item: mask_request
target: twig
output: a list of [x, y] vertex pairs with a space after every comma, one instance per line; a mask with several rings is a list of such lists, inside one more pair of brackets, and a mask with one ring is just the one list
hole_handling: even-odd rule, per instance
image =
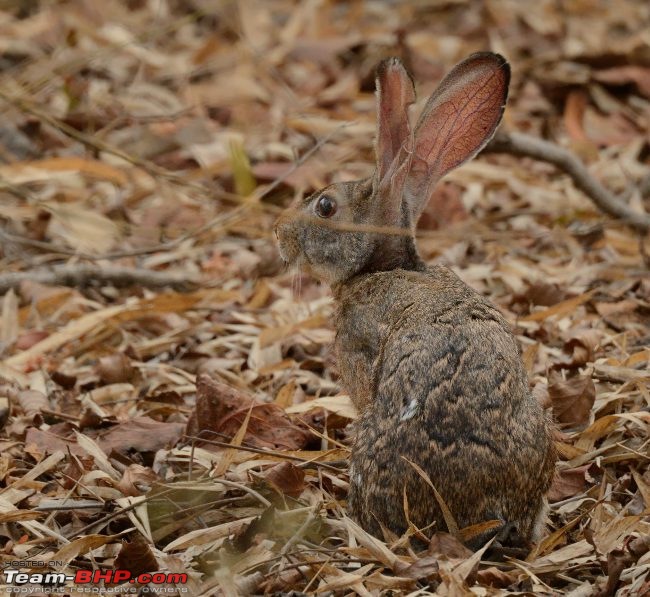
[[[101, 255], [93, 255], [46, 242], [34, 240], [8, 233], [0, 229], [0, 242], [20, 244], [59, 254], [74, 256], [87, 260], [114, 259], [152, 254], [157, 252], [166, 251], [176, 247], [188, 239], [197, 237], [218, 226], [223, 226], [230, 221], [242, 218], [250, 208], [261, 208], [268, 211], [276, 211], [275, 206], [262, 203], [262, 199], [280, 185], [296, 170], [315, 154], [341, 130], [351, 123], [343, 123], [332, 131], [318, 140], [312, 147], [301, 156], [282, 174], [265, 187], [260, 187], [252, 198], [242, 198], [238, 196], [228, 194], [227, 198], [239, 202], [240, 206], [225, 214], [220, 214], [207, 222], [169, 241], [148, 247], [109, 253]], [[8, 188], [13, 192], [23, 191], [18, 186], [6, 183]], [[130, 163], [137, 163], [146, 168], [148, 163], [141, 162], [136, 158], [130, 158]], [[208, 189], [201, 186], [200, 190], [208, 194]], [[177, 182], [181, 179], [174, 178], [173, 182]], [[0, 98], [4, 97], [0, 90]], [[176, 176], [172, 173], [167, 174], [171, 176]]]
[[16, 272], [0, 275], [0, 295], [26, 281], [30, 281], [44, 284], [77, 287], [81, 287], [96, 283], [111, 284], [118, 287], [122, 287], [135, 285], [143, 287], [156, 288], [168, 286], [181, 290], [187, 290], [199, 284], [196, 279], [186, 274], [119, 267], [98, 267], [90, 265], [79, 264], [74, 266], [64, 265], [57, 266], [47, 269], [39, 269], [22, 272]]
[[321, 505], [320, 503], [316, 503], [311, 508], [307, 516], [302, 524], [282, 548], [279, 555], [286, 555], [289, 550], [299, 541], [316, 518], [317, 513]]
[[151, 162], [132, 155], [96, 137], [82, 132], [49, 114], [22, 97], [17, 97], [0, 90], [0, 98], [23, 112], [30, 114], [45, 123], [60, 131], [67, 136], [96, 151], [102, 151], [113, 155], [152, 174], [173, 181], [181, 180], [183, 178]]
[[268, 450], [245, 445], [235, 446], [228, 442], [205, 438], [193, 435], [186, 435], [184, 439], [192, 439], [192, 446], [196, 443], [204, 443], [215, 446], [269, 456], [277, 457], [288, 460], [296, 461], [302, 463], [305, 468], [323, 468], [335, 473], [339, 473], [344, 470], [329, 463], [323, 462], [311, 459], [310, 460], [297, 456], [274, 450]]
[[[484, 151], [492, 153], [508, 153], [513, 155], [532, 158], [552, 164], [570, 176], [577, 188], [581, 190], [601, 211], [630, 225], [643, 233], [650, 231], [650, 215], [643, 213], [639, 213], [630, 208], [621, 198], [613, 194], [592, 176], [586, 167], [576, 155], [565, 149], [551, 142], [528, 135], [514, 132], [510, 133], [499, 131], [486, 147]], [[647, 191], [645, 187], [650, 186], [650, 181], [647, 177], [642, 180], [642, 192]]]
[[220, 478], [218, 478], [214, 481], [218, 484], [221, 484], [231, 488], [236, 489], [243, 491], [247, 493], [256, 499], [266, 507], [271, 506], [271, 502], [265, 498], [258, 492], [244, 484]]

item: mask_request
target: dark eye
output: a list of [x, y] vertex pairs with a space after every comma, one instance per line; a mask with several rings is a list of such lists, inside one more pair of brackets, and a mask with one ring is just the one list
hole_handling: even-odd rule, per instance
[[329, 218], [333, 216], [336, 212], [337, 206], [336, 202], [332, 199], [325, 195], [321, 195], [316, 201], [315, 207], [315, 211], [317, 215], [323, 218]]

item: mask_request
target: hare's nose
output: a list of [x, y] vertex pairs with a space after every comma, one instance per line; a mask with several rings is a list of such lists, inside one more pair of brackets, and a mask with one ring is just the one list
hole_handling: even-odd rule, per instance
[[283, 213], [276, 221], [274, 225], [273, 230], [275, 237], [279, 240], [281, 234], [287, 223]]

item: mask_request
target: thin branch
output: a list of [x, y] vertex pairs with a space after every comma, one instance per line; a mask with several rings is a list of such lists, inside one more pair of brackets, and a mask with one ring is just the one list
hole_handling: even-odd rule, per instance
[[[552, 164], [570, 176], [577, 188], [581, 190], [601, 211], [628, 224], [641, 232], [648, 232], [650, 228], [650, 215], [643, 213], [638, 213], [628, 206], [624, 200], [613, 194], [591, 175], [587, 168], [577, 156], [569, 151], [551, 142], [521, 133], [499, 131], [486, 147], [484, 151], [492, 153], [504, 153], [531, 158]], [[647, 186], [648, 180], [644, 177], [643, 184]]]
[[[335, 473], [340, 473], [342, 468], [335, 466], [331, 463], [323, 462], [312, 459], [307, 459], [280, 451], [276, 451], [268, 449], [263, 449], [245, 445], [235, 446], [228, 442], [205, 438], [200, 436], [192, 435], [186, 435], [185, 438], [192, 440], [192, 445], [203, 443], [220, 447], [259, 454], [267, 456], [272, 456], [280, 458], [300, 462], [306, 468], [323, 468]], [[215, 432], [209, 432], [214, 434]]]
[[22, 272], [16, 272], [0, 275], [0, 295], [23, 282], [30, 281], [43, 284], [76, 287], [81, 287], [93, 284], [111, 284], [117, 287], [134, 286], [157, 288], [168, 286], [182, 290], [187, 290], [199, 284], [195, 278], [182, 273], [162, 272], [138, 268], [106, 267], [98, 267], [91, 265], [60, 265], [45, 269], [38, 269]]
[[[253, 196], [249, 198], [244, 198], [228, 193], [221, 193], [225, 198], [239, 203], [238, 207], [227, 213], [218, 215], [207, 222], [169, 241], [148, 247], [114, 252], [101, 255], [93, 255], [46, 242], [34, 240], [25, 237], [14, 235], [0, 229], [0, 244], [11, 243], [29, 246], [53, 253], [72, 256], [91, 261], [118, 259], [126, 257], [140, 256], [173, 249], [188, 239], [198, 237], [204, 233], [213, 229], [243, 218], [249, 209], [255, 208], [280, 213], [281, 209], [266, 203], [262, 203], [262, 199], [269, 194], [281, 184], [294, 172], [315, 154], [341, 130], [351, 123], [343, 123], [332, 131], [316, 141], [314, 145], [301, 156], [282, 174], [273, 180], [269, 185], [258, 188]], [[12, 192], [23, 191], [18, 186], [5, 183]], [[200, 187], [207, 194], [209, 189]], [[27, 194], [19, 196], [29, 198]], [[0, 98], [4, 96], [0, 90]]]

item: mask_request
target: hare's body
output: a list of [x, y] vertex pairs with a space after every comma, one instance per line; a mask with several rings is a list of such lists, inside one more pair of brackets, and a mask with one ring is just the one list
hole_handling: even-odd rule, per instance
[[[383, 62], [378, 69], [378, 100], [377, 169], [371, 179], [332, 184], [285, 211], [276, 225], [281, 254], [287, 262], [300, 263], [331, 285], [337, 302], [336, 344], [342, 381], [361, 413], [351, 457], [349, 510], [367, 530], [381, 537], [381, 526], [398, 533], [408, 529], [408, 520], [420, 529], [445, 529], [441, 500], [460, 528], [495, 520], [492, 534], [525, 542], [535, 540], [555, 462], [547, 418], [531, 395], [516, 341], [498, 310], [444, 267], [427, 268], [418, 255], [413, 234], [419, 216], [439, 178], [480, 151], [494, 133], [504, 110], [510, 70], [502, 56], [479, 52], [456, 66], [430, 97], [412, 133], [407, 108], [414, 100], [414, 86], [402, 64], [394, 58]], [[468, 541], [475, 547], [489, 538], [488, 530]]]
[[536, 538], [536, 527], [555, 462], [548, 427], [541, 408], [531, 394], [515, 340], [500, 312], [444, 266], [415, 271], [395, 270], [359, 276], [337, 288], [336, 346], [343, 385], [347, 388], [360, 412], [351, 458], [349, 509], [363, 527], [380, 536], [380, 523], [399, 534], [407, 529], [403, 494], [407, 495], [409, 519], [419, 528], [446, 529], [444, 518], [432, 490], [409, 462], [415, 463], [427, 474], [449, 508], [460, 528], [491, 520], [514, 526], [522, 539]]

